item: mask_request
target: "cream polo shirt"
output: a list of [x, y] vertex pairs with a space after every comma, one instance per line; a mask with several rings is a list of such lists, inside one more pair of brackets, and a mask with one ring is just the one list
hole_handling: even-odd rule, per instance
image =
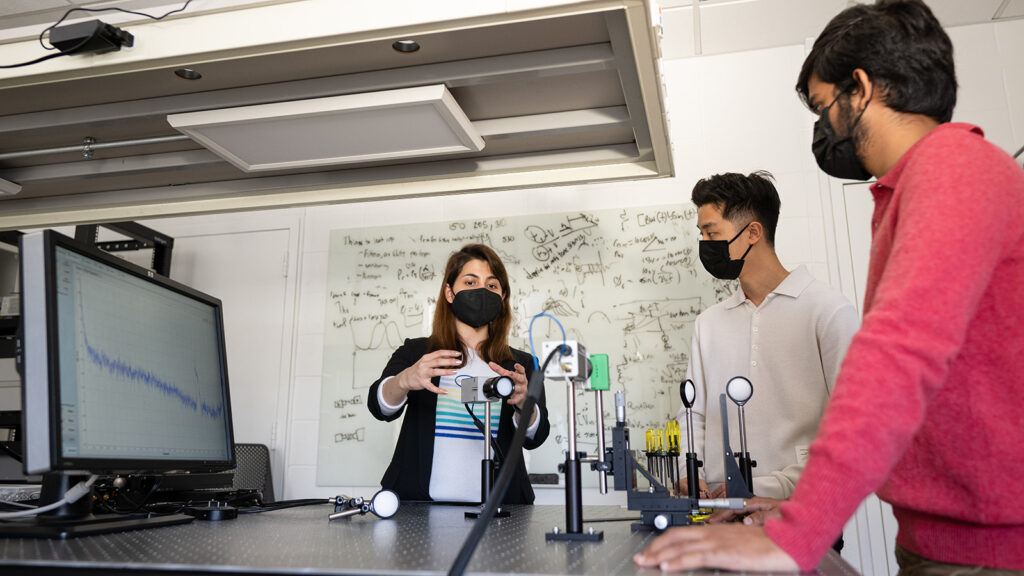
[[[703, 462], [702, 475], [712, 488], [725, 481], [719, 395], [724, 394], [727, 382], [735, 376], [745, 376], [753, 385], [753, 395], [745, 406], [747, 448], [757, 465], [753, 469], [755, 495], [780, 499], [790, 497], [807, 458], [808, 448], [816, 434], [845, 351], [859, 326], [857, 310], [840, 292], [817, 280], [802, 266], [794, 270], [756, 307], [741, 291], [700, 313], [695, 323], [687, 375], [696, 385], [697, 395], [693, 410], [695, 451]], [[741, 451], [737, 407], [727, 399], [730, 443], [735, 454]], [[685, 411], [681, 408], [677, 417], [683, 432], [681, 447], [685, 451]]]

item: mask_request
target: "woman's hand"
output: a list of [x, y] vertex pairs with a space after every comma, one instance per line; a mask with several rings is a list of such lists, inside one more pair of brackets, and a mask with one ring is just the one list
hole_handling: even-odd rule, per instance
[[421, 357], [416, 363], [399, 373], [393, 380], [404, 395], [413, 390], [427, 390], [437, 394], [448, 394], [445, 390], [436, 386], [431, 382], [432, 378], [451, 375], [455, 375], [458, 371], [454, 368], [461, 364], [461, 352], [449, 350], [436, 350]]
[[521, 409], [525, 401], [528, 385], [528, 381], [526, 377], [525, 368], [517, 362], [514, 366], [514, 370], [510, 371], [505, 369], [495, 362], [490, 362], [489, 367], [500, 376], [505, 376], [510, 378], [514, 384], [514, 390], [512, 395], [506, 400], [508, 404], [512, 405]]
[[[506, 370], [495, 362], [490, 362], [489, 367], [500, 376], [505, 376], [510, 378], [514, 384], [514, 389], [513, 394], [505, 401], [509, 404], [520, 409], [522, 408], [526, 398], [528, 386], [528, 380], [526, 376], [525, 369], [521, 364], [515, 363], [513, 371]], [[536, 405], [531, 415], [529, 416], [527, 426], [532, 426], [538, 414], [538, 410]], [[520, 415], [516, 414], [516, 421], [521, 425]]]

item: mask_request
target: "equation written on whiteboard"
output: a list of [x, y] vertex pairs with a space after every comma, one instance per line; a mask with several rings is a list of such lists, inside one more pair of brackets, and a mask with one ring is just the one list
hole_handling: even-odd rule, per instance
[[[390, 455], [399, 424], [375, 421], [365, 407], [365, 394], [404, 339], [428, 336], [448, 256], [467, 243], [485, 243], [500, 255], [509, 275], [514, 320], [509, 341], [514, 348], [530, 351], [529, 324], [541, 311], [557, 318], [569, 338], [583, 342], [591, 353], [608, 353], [613, 390], [625, 390], [631, 407], [628, 416], [631, 425], [662, 425], [679, 409], [678, 384], [686, 372], [693, 321], [703, 308], [731, 294], [736, 285], [712, 279], [699, 264], [695, 208], [682, 205], [490, 218], [333, 231], [330, 238], [318, 472], [319, 482], [357, 485], [356, 472], [339, 463], [370, 450]], [[531, 454], [531, 470], [552, 472], [563, 458], [566, 392], [558, 383], [546, 384], [546, 396], [553, 427], [550, 439]], [[563, 337], [560, 327], [545, 317], [533, 324], [533, 345]], [[376, 482], [388, 458], [382, 464], [357, 480]], [[580, 430], [580, 440], [587, 443], [597, 432]]]

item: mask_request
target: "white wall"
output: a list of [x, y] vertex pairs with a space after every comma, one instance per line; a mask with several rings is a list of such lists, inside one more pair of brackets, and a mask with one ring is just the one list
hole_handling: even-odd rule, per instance
[[1024, 19], [994, 24], [986, 24], [952, 28], [948, 32], [955, 46], [955, 60], [959, 84], [958, 101], [953, 120], [977, 124], [983, 128], [988, 139], [1012, 154], [1024, 143], [1024, 70], [1019, 59], [1024, 52]]

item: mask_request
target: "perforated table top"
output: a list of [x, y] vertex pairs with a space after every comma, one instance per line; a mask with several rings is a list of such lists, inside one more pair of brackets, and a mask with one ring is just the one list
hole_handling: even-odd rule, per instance
[[[369, 515], [327, 521], [333, 507], [326, 504], [257, 514], [240, 515], [238, 519], [215, 522], [195, 521], [190, 524], [62, 540], [0, 538], [0, 574], [64, 574], [75, 571], [129, 574], [175, 573], [284, 574], [446, 574], [475, 521], [464, 519], [464, 512], [472, 508], [405, 503], [393, 518], [385, 520]], [[639, 519], [638, 513], [613, 506], [588, 506], [584, 508], [584, 528], [603, 532], [602, 542], [547, 542], [544, 535], [556, 526], [565, 529], [565, 515], [563, 506], [511, 506], [511, 517], [492, 520], [466, 571], [471, 574], [656, 574], [660, 572], [636, 568], [631, 558], [656, 536], [652, 532], [631, 530], [631, 521], [595, 521], [612, 518]], [[818, 569], [821, 574], [853, 576], [856, 572], [832, 552]]]

